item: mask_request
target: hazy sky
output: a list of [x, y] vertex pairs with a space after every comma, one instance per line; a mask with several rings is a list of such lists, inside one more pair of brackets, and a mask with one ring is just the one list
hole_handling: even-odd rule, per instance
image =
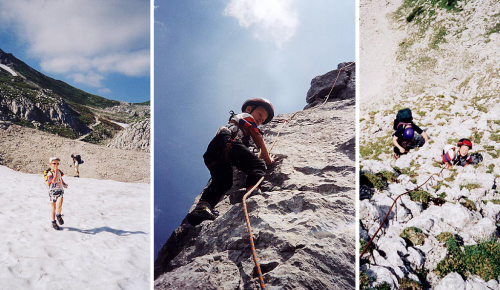
[[355, 1], [333, 0], [300, 1], [296, 0], [191, 0], [155, 1], [155, 188], [155, 255], [187, 213], [196, 196], [200, 193], [210, 176], [203, 162], [202, 156], [218, 128], [227, 123], [230, 110], [239, 111], [244, 100], [251, 97], [265, 97], [272, 101], [278, 114], [299, 111], [306, 105], [305, 98], [312, 78], [337, 68], [337, 63], [355, 61]]
[[0, 0], [0, 48], [6, 52], [10, 53], [34, 68], [51, 77], [62, 80], [85, 91], [111, 99], [133, 102], [142, 102], [150, 99], [150, 0], [128, 0], [112, 1], [90, 0], [15, 0]]

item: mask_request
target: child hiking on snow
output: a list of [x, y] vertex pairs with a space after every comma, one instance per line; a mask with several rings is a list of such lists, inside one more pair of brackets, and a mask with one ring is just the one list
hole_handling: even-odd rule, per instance
[[397, 112], [397, 116], [394, 122], [393, 128], [395, 131], [392, 136], [393, 136], [394, 152], [395, 153], [394, 157], [397, 159], [402, 155], [408, 153], [410, 149], [413, 149], [418, 147], [422, 147], [429, 139], [428, 134], [415, 124], [413, 122], [411, 111], [409, 108], [401, 110]]
[[[64, 221], [61, 215], [63, 199], [64, 190], [68, 185], [63, 181], [62, 176], [64, 176], [63, 172], [59, 169], [60, 159], [57, 157], [52, 157], [49, 159], [50, 165], [50, 169], [47, 169], [45, 173], [46, 183], [49, 188], [49, 197], [51, 202], [52, 208], [52, 225], [55, 230], [59, 230], [60, 229], [56, 222], [56, 218], [60, 225], [64, 225]], [[57, 215], [56, 212], [56, 202], [57, 204]]]
[[[272, 105], [268, 100], [261, 98], [253, 98], [245, 101], [242, 106], [242, 114], [232, 114], [228, 124], [219, 128], [217, 133], [208, 146], [206, 153], [203, 155], [204, 161], [211, 174], [211, 182], [203, 192], [199, 201], [195, 208], [188, 216], [188, 222], [194, 225], [201, 223], [204, 220], [215, 220], [218, 215], [213, 209], [226, 192], [231, 189], [233, 182], [233, 171], [232, 166], [236, 167], [247, 175], [246, 186], [249, 188], [253, 187], [265, 173], [266, 168], [265, 164], [270, 165], [274, 163], [274, 158], [269, 154], [265, 143], [258, 128], [261, 124], [265, 124], [271, 121], [274, 116], [274, 110]], [[260, 159], [247, 147], [251, 146], [256, 147], [261, 150], [261, 155], [262, 159]]]
[[465, 167], [470, 164], [474, 165], [477, 164], [483, 160], [482, 154], [476, 152], [476, 153], [469, 154], [469, 152], [472, 148], [472, 142], [468, 139], [463, 138], [458, 141], [457, 145], [445, 145], [443, 149], [443, 155], [441, 155], [441, 160], [443, 164], [445, 164], [447, 169], [450, 169], [453, 165], [457, 165]]

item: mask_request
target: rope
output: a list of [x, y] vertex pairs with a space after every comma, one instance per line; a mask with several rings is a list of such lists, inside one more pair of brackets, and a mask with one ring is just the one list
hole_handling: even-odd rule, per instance
[[242, 201], [247, 225], [247, 228], [249, 236], [253, 259], [255, 264], [258, 276], [261, 289], [266, 289], [262, 275], [261, 269], [259, 264], [254, 243], [253, 238], [252, 230], [250, 222], [246, 203], [246, 199], [260, 184], [264, 179], [264, 175], [244, 196]]
[[[428, 181], [432, 179], [435, 174], [432, 174], [425, 182], [415, 188], [416, 189], [409, 190], [397, 196], [396, 198], [389, 209], [384, 219], [381, 223], [379, 227], [373, 236], [365, 247], [359, 258], [361, 261], [361, 259], [368, 249], [370, 245], [377, 235], [377, 234], [384, 224], [389, 216], [393, 207], [397, 201], [400, 197], [416, 190], [417, 190], [427, 183]], [[440, 176], [443, 171], [446, 168], [443, 166], [441, 170], [436, 176]]]
[[330, 96], [337, 81], [341, 71], [346, 68], [354, 64], [354, 62], [351, 62], [349, 65], [345, 66], [338, 70], [337, 76], [332, 86], [330, 91], [327, 96], [324, 102], [322, 103], [325, 104], [327, 102]]
[[[257, 255], [253, 238], [252, 230], [248, 213], [246, 202], [247, 197], [261, 184], [264, 179], [264, 176], [259, 179], [259, 181], [244, 195], [242, 200], [246, 223], [249, 236], [253, 259], [255, 264], [259, 280], [259, 283], [262, 290], [266, 290], [265, 286], [260, 265], [258, 261]], [[295, 116], [299, 112], [295, 112], [289, 119], [284, 122], [277, 134], [268, 152], [270, 154], [275, 144], [276, 143], [281, 132], [284, 128]], [[260, 151], [259, 154], [260, 157]]]
[[[253, 259], [255, 264], [259, 280], [259, 283], [262, 290], [266, 290], [265, 285], [257, 255], [253, 238], [252, 230], [248, 213], [246, 202], [247, 197], [261, 184], [264, 179], [264, 176], [259, 179], [259, 180], [243, 197], [242, 201], [247, 227]], [[276, 143], [278, 139], [281, 132], [284, 128], [300, 111], [296, 111], [288, 120], [280, 120], [280, 123], [283, 123], [282, 127], [281, 127], [276, 136], [268, 152], [270, 154]], [[341, 71], [345, 68], [351, 66], [355, 62], [351, 62], [350, 64], [340, 69], [329, 93], [325, 101], [322, 105], [326, 103], [337, 81]], [[260, 158], [260, 151], [259, 156]]]

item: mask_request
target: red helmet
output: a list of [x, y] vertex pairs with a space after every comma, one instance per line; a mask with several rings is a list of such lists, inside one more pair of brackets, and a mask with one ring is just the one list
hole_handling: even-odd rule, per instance
[[265, 108], [268, 114], [268, 115], [267, 119], [262, 124], [266, 124], [272, 120], [274, 116], [274, 110], [273, 106], [270, 101], [264, 98], [252, 98], [247, 100], [246, 100], [243, 104], [241, 109], [243, 113], [247, 107], [250, 106], [254, 106], [252, 112], [256, 107], [261, 106]]
[[460, 139], [457, 144], [457, 147], [462, 147], [460, 146], [465, 145], [468, 146], [471, 150], [472, 148], [472, 142], [468, 139], [462, 138], [464, 139]]

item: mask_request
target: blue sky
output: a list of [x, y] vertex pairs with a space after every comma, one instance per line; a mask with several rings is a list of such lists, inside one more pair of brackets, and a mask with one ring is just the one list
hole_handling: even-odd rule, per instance
[[111, 99], [130, 102], [142, 102], [150, 100], [150, 0], [131, 0], [111, 1], [89, 0], [82, 1], [78, 0], [52, 1], [36, 0], [31, 1], [23, 0], [16, 1], [0, 0], [0, 49], [12, 54], [37, 70], [53, 78], [62, 80], [84, 91]]
[[337, 68], [337, 63], [355, 61], [355, 1], [331, 0], [304, 1], [292, 0], [201, 0], [197, 1], [167, 0], [155, 2], [155, 181], [155, 256], [172, 232], [186, 215], [195, 198], [201, 191], [210, 177], [202, 158], [208, 144], [220, 126], [226, 124], [230, 110], [238, 111], [243, 101], [251, 97], [263, 97], [272, 101], [278, 114], [299, 111], [306, 105], [305, 98], [312, 78]]

